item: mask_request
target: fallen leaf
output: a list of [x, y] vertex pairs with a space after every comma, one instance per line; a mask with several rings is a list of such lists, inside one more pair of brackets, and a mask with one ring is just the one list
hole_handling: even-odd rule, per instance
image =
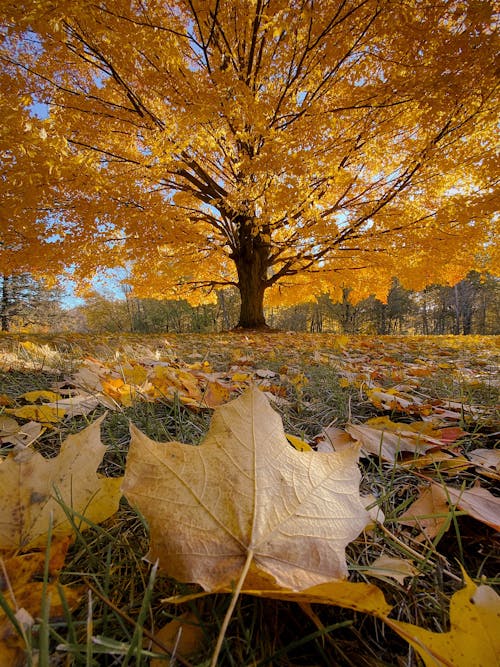
[[59, 394], [49, 390], [35, 390], [22, 394], [20, 397], [25, 399], [28, 403], [34, 403], [38, 400], [42, 400], [54, 402], [62, 398]]
[[419, 654], [427, 667], [492, 667], [499, 664], [500, 648], [500, 634], [498, 630], [498, 621], [500, 614], [500, 597], [491, 587], [483, 585], [478, 587], [464, 572], [466, 586], [452, 596], [450, 604], [450, 632], [438, 633], [410, 624], [386, 618], [385, 622], [413, 646]]
[[202, 405], [210, 408], [214, 408], [224, 404], [229, 400], [231, 392], [230, 389], [219, 382], [213, 381], [208, 383], [206, 389], [203, 395]]
[[20, 418], [39, 422], [43, 424], [48, 424], [55, 423], [62, 420], [65, 415], [65, 410], [62, 408], [55, 408], [49, 407], [45, 404], [40, 405], [32, 404], [16, 408], [6, 409], [6, 412]]
[[385, 556], [381, 556], [374, 561], [365, 571], [364, 573], [383, 580], [388, 577], [396, 580], [399, 584], [404, 585], [405, 578], [417, 576], [419, 572], [409, 561], [404, 559]]
[[[164, 645], [172, 656], [174, 662], [176, 654], [186, 658], [193, 656], [199, 653], [203, 647], [206, 636], [204, 631], [200, 625], [198, 617], [194, 613], [188, 612], [169, 622], [155, 633], [154, 637]], [[164, 660], [152, 658], [148, 667], [163, 667], [167, 664]], [[165, 653], [156, 645], [151, 643], [150, 649], [158, 653]]]
[[20, 427], [19, 423], [15, 419], [4, 414], [0, 414], [0, 439], [4, 440], [6, 438], [17, 433], [19, 431]]
[[476, 519], [494, 528], [495, 530], [500, 531], [500, 499], [492, 494], [486, 489], [478, 485], [466, 490], [459, 490], [446, 486], [445, 489], [451, 501], [460, 509]]
[[331, 426], [326, 428], [315, 438], [316, 446], [316, 450], [319, 452], [326, 452], [339, 451], [347, 447], [356, 446], [356, 441], [349, 433], [342, 429]]
[[[57, 579], [64, 562], [67, 550], [70, 543], [69, 539], [57, 540], [51, 544], [49, 560], [49, 581], [44, 584], [43, 579], [46, 555], [44, 551], [19, 555], [3, 560], [0, 556], [0, 593], [4, 602], [15, 614], [18, 621], [26, 626], [34, 622], [34, 618], [41, 617], [43, 598], [50, 596], [50, 609], [49, 614], [51, 620], [64, 617], [64, 606], [61, 599], [61, 590], [69, 609], [74, 609], [79, 603], [82, 593], [81, 589], [64, 586], [59, 587]], [[0, 609], [0, 664], [11, 667], [25, 664], [25, 644], [1, 607]]]
[[354, 439], [360, 443], [363, 451], [369, 454], [373, 454], [387, 461], [395, 462], [399, 453], [404, 451], [408, 451], [417, 454], [424, 452], [433, 445], [419, 438], [408, 438], [394, 432], [377, 428], [372, 426], [364, 425], [346, 424], [346, 430]]
[[280, 418], [262, 392], [253, 387], [237, 399], [215, 410], [209, 431], [202, 444], [196, 447], [175, 442], [165, 443], [153, 442], [132, 425], [132, 436], [122, 490], [129, 501], [138, 507], [150, 524], [151, 545], [148, 560], [158, 561], [168, 574], [181, 581], [197, 582], [206, 590], [216, 590], [238, 579], [249, 559], [259, 571], [270, 574], [281, 587], [299, 590], [346, 575], [345, 546], [360, 533], [369, 518], [359, 498], [359, 473], [355, 448], [339, 453], [319, 455], [315, 452], [298, 452], [287, 442]]
[[13, 405], [13, 400], [6, 394], [2, 393], [1, 395], [0, 393], [0, 406], [8, 406]]
[[374, 584], [345, 581], [330, 581], [299, 591], [292, 591], [281, 589], [244, 589], [242, 593], [255, 596], [293, 602], [335, 605], [379, 617], [384, 617], [388, 615], [392, 608], [386, 601], [383, 592]]
[[[73, 529], [62, 506], [54, 497], [57, 491], [65, 504], [94, 523], [99, 523], [117, 511], [120, 494], [121, 479], [97, 477], [96, 471], [107, 448], [100, 442], [100, 430], [102, 417], [81, 432], [70, 436], [62, 443], [59, 456], [47, 460], [39, 453], [30, 449], [8, 455], [0, 466], [0, 549], [24, 549], [44, 542], [51, 514], [53, 515], [53, 535], [63, 535], [72, 533]], [[75, 521], [83, 531], [87, 524], [76, 516]]]
[[[47, 429], [38, 422], [32, 421], [22, 425], [18, 424], [14, 419], [1, 415], [0, 420], [4, 419], [4, 421], [0, 423], [0, 429], [4, 426], [5, 430], [0, 430], [0, 439], [4, 443], [9, 443], [18, 448], [25, 448], [31, 444]], [[8, 427], [5, 429], [7, 419], [9, 419]]]
[[408, 507], [406, 511], [398, 517], [398, 522], [404, 525], [418, 528], [427, 538], [431, 540], [441, 532], [446, 530], [445, 524], [450, 522], [450, 513], [448, 507], [447, 496], [443, 487], [436, 484], [432, 484], [422, 490], [418, 499]]
[[312, 451], [312, 447], [306, 442], [300, 438], [296, 436], [289, 434], [285, 434], [288, 441], [296, 450], [301, 451]]
[[88, 394], [77, 394], [67, 398], [61, 399], [54, 403], [47, 403], [47, 407], [59, 408], [64, 409], [66, 417], [71, 418], [78, 415], [87, 415], [99, 405], [100, 401], [96, 396]]
[[500, 472], [500, 450], [495, 450], [491, 449], [480, 448], [467, 453], [468, 458], [474, 463], [483, 466], [492, 468]]

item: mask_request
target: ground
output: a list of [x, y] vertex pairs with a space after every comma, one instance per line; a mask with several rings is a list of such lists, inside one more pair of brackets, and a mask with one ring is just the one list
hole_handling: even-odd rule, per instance
[[[343, 440], [361, 442], [361, 492], [370, 507], [384, 513], [346, 548], [350, 581], [376, 584], [393, 610], [390, 617], [442, 633], [450, 628], [449, 607], [451, 596], [463, 587], [463, 568], [474, 581], [494, 588], [499, 582], [499, 541], [490, 512], [498, 508], [498, 375], [499, 340], [494, 337], [356, 337], [258, 332], [234, 332], [226, 334], [149, 336], [3, 335], [0, 339], [0, 453], [4, 458], [28, 444], [48, 458], [57, 456], [62, 441], [106, 413], [100, 432], [107, 449], [99, 472], [108, 477], [121, 477], [129, 448], [129, 420], [154, 440], [199, 444], [206, 433], [214, 409], [239, 395], [251, 383], [266, 392], [296, 447], [337, 448]], [[117, 514], [83, 532], [77, 530], [52, 582], [59, 582], [81, 592], [80, 601], [56, 615], [37, 610], [29, 632], [19, 644], [1, 634], [5, 624], [0, 615], [0, 640], [28, 653], [61, 665], [68, 654], [76, 665], [146, 664], [159, 647], [147, 639], [170, 621], [191, 611], [187, 628], [202, 625], [202, 639], [176, 656], [180, 664], [207, 665], [229, 602], [227, 594], [212, 595], [176, 606], [164, 599], [199, 591], [195, 585], [179, 584], [159, 571], [152, 582], [150, 565], [142, 558], [148, 552], [148, 529], [143, 519], [122, 499]], [[368, 665], [418, 665], [420, 659], [406, 641], [375, 616], [327, 604], [307, 605], [245, 596], [239, 598], [222, 647], [219, 665]], [[494, 499], [471, 507], [449, 495], [442, 506], [418, 512], [419, 520], [408, 521], [408, 510], [427, 488], [473, 491], [481, 486]], [[399, 559], [382, 569], [372, 565], [381, 556]], [[33, 390], [52, 390], [56, 395], [27, 395]], [[10, 599], [5, 584], [0, 589], [4, 601]], [[25, 653], [17, 653], [18, 664], [25, 664]], [[20, 552], [4, 552], [5, 558], [18, 556]]]

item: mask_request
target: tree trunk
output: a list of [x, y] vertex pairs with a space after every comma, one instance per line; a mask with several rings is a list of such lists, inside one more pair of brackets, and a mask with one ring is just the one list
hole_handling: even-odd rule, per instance
[[4, 275], [2, 278], [2, 289], [0, 297], [0, 315], [1, 331], [8, 332], [10, 328], [10, 320], [9, 313], [10, 301], [9, 284], [10, 280], [9, 277]]
[[236, 265], [238, 277], [238, 286], [241, 299], [240, 314], [238, 328], [252, 329], [257, 328], [263, 328], [267, 327], [264, 315], [264, 294], [268, 284], [267, 274], [269, 266], [269, 244], [264, 239], [261, 233], [256, 233], [251, 219], [241, 217], [236, 221], [238, 225], [238, 249], [231, 255]]

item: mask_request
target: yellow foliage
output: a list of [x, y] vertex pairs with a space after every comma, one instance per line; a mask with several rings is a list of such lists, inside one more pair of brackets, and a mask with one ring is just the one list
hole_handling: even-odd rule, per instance
[[[400, 276], [405, 287], [419, 289], [432, 282], [455, 282], [474, 268], [498, 271], [498, 186], [496, 180], [497, 106], [497, 46], [492, 29], [492, 2], [465, 3], [466, 18], [446, 2], [381, 3], [369, 0], [352, 12], [340, 2], [322, 2], [302, 12], [272, 0], [262, 12], [246, 0], [217, 4], [181, 3], [174, 12], [160, 2], [149, 7], [145, 23], [140, 5], [116, 2], [116, 12], [97, 3], [70, 0], [49, 5], [2, 3], [1, 18], [10, 30], [2, 45], [2, 154], [7, 156], [0, 193], [5, 204], [0, 255], [3, 271], [28, 270], [49, 275], [74, 264], [74, 277], [85, 283], [103, 267], [133, 266], [130, 280], [139, 295], [189, 299], [192, 304], [215, 300], [218, 287], [239, 283], [245, 308], [267, 291], [267, 304], [289, 304], [322, 293], [338, 293], [346, 283], [352, 286], [351, 299], [386, 295], [391, 276]], [[28, 100], [46, 99], [48, 118], [36, 118]], [[242, 308], [243, 325], [263, 323]], [[58, 210], [47, 222], [38, 215], [39, 210]], [[87, 35], [94, 35], [92, 59], [87, 56]], [[27, 26], [40, 47], [33, 50]], [[200, 43], [213, 46], [200, 55]], [[119, 61], [119, 74], [110, 68]]]

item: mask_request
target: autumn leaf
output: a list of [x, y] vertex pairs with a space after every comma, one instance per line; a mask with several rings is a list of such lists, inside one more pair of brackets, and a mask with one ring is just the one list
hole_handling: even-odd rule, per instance
[[476, 485], [470, 489], [460, 490], [446, 486], [445, 491], [451, 503], [455, 503], [457, 507], [471, 516], [500, 532], [500, 499], [489, 491], [479, 485]]
[[363, 451], [368, 454], [373, 454], [380, 457], [384, 460], [394, 462], [400, 452], [407, 451], [411, 452], [415, 454], [423, 453], [433, 445], [420, 438], [414, 437], [406, 437], [400, 433], [369, 425], [347, 424], [345, 429], [355, 440], [359, 442]]
[[388, 616], [392, 609], [385, 599], [383, 592], [375, 585], [367, 583], [333, 580], [307, 588], [301, 591], [292, 591], [278, 588], [246, 589], [242, 590], [244, 594], [267, 598], [300, 603], [325, 604], [343, 607], [382, 618]]
[[398, 522], [404, 525], [418, 528], [424, 536], [431, 540], [441, 532], [445, 532], [450, 522], [450, 512], [448, 508], [448, 497], [443, 487], [434, 483], [429, 486], [422, 489], [418, 498], [408, 507], [404, 513], [399, 516]]
[[72, 525], [57, 497], [68, 507], [86, 518], [75, 517], [76, 524], [83, 530], [87, 526], [85, 519], [95, 523], [101, 522], [117, 511], [120, 494], [121, 480], [96, 476], [96, 471], [107, 448], [100, 442], [100, 427], [103, 417], [79, 433], [68, 437], [62, 444], [59, 456], [46, 460], [41, 454], [30, 449], [10, 454], [0, 465], [0, 549], [6, 550], [23, 549], [44, 543], [51, 515], [54, 535], [65, 535], [73, 532]]
[[[40, 551], [13, 556], [4, 560], [0, 557], [0, 596], [15, 615], [18, 623], [33, 624], [35, 618], [41, 616], [43, 600], [50, 598], [49, 614], [51, 621], [64, 616], [64, 605], [61, 598], [62, 594], [69, 610], [75, 608], [78, 604], [82, 594], [81, 589], [58, 585], [59, 572], [63, 566], [66, 553], [70, 543], [70, 539], [63, 539], [51, 543], [48, 566], [49, 582], [43, 583], [46, 555], [44, 551]], [[0, 608], [0, 665], [25, 665], [24, 642], [8, 618], [4, 609]]]
[[400, 585], [404, 585], [405, 579], [409, 577], [413, 577], [419, 574], [418, 570], [406, 559], [397, 558], [385, 556], [380, 556], [365, 570], [365, 574], [378, 578], [383, 580], [388, 577], [396, 580]]
[[150, 440], [135, 427], [131, 426], [132, 436], [123, 485], [124, 495], [142, 512], [149, 524], [151, 537], [149, 560], [158, 560], [166, 572], [180, 581], [198, 582], [206, 590], [216, 590], [238, 579], [249, 557], [257, 570], [271, 577], [282, 587], [298, 590], [346, 576], [345, 547], [366, 525], [368, 516], [360, 500], [356, 449], [320, 455], [315, 452], [299, 452], [287, 443], [280, 418], [262, 392], [252, 387], [239, 398], [215, 410], [209, 431], [202, 444], [196, 447], [175, 442], [157, 443]]
[[5, 415], [0, 415], [0, 443], [10, 443], [19, 448], [24, 448], [32, 443], [44, 432], [45, 428], [38, 422], [31, 421], [25, 424], [21, 425], [14, 419]]
[[500, 614], [500, 597], [491, 587], [484, 585], [477, 586], [464, 572], [465, 587], [455, 593], [450, 601], [450, 621], [451, 627], [448, 632], [438, 633], [410, 624], [386, 618], [385, 622], [412, 645], [419, 654], [427, 667], [492, 667], [497, 664], [500, 653], [500, 635], [498, 631], [498, 621]]
[[34, 391], [26, 392], [19, 397], [26, 399], [25, 400], [29, 403], [34, 403], [38, 400], [43, 400], [51, 402], [57, 402], [61, 397], [58, 393], [48, 390], [36, 390]]
[[[204, 631], [199, 623], [199, 619], [193, 612], [188, 612], [171, 621], [156, 632], [154, 638], [167, 648], [171, 655], [180, 655], [184, 657], [189, 657], [200, 652], [205, 642], [206, 636]], [[164, 667], [166, 663], [162, 660], [158, 659], [152, 659], [149, 664], [149, 667]], [[152, 644], [151, 648], [159, 653], [163, 652], [156, 646]], [[175, 662], [174, 658], [171, 662]]]
[[37, 404], [23, 405], [22, 407], [6, 409], [6, 412], [20, 418], [39, 422], [42, 424], [52, 424], [61, 421], [67, 413], [63, 407], [50, 407], [46, 404], [39, 405]]

